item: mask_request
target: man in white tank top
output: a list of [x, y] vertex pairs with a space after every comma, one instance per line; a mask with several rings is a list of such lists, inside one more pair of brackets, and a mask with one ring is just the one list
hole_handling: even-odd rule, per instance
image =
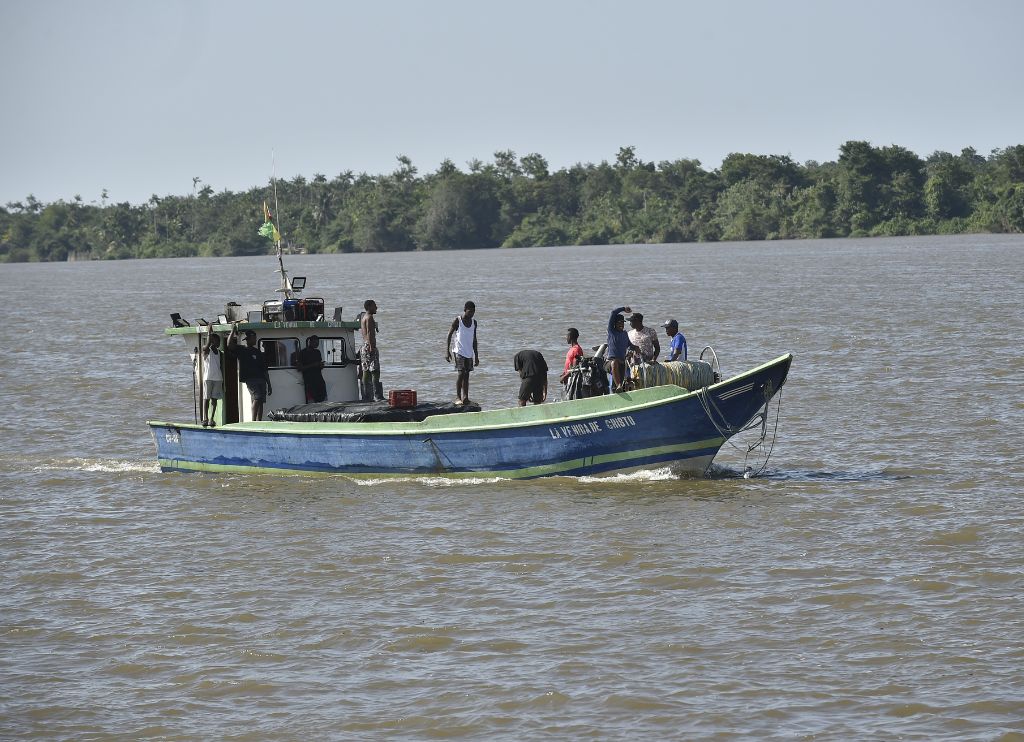
[[477, 346], [477, 324], [475, 320], [475, 304], [471, 301], [467, 301], [464, 306], [464, 312], [462, 316], [454, 319], [446, 340], [446, 361], [451, 362], [454, 354], [457, 377], [455, 405], [463, 405], [469, 403], [469, 375], [473, 368], [479, 365], [479, 358]]
[[203, 427], [216, 425], [215, 420], [218, 400], [224, 398], [223, 375], [221, 366], [220, 337], [212, 331], [212, 327], [208, 327], [209, 335], [207, 343], [203, 350], [202, 357], [202, 369], [204, 384], [203, 390], [205, 399], [202, 412], [202, 423]]

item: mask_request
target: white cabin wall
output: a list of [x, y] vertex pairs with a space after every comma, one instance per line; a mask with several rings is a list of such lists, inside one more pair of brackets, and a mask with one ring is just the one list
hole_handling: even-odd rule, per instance
[[[328, 365], [323, 368], [323, 375], [327, 389], [327, 400], [331, 402], [358, 401], [357, 365], [353, 357], [358, 348], [355, 344], [356, 331], [348, 328], [328, 327], [283, 327], [279, 326], [257, 330], [258, 339], [263, 340], [298, 338], [299, 347], [304, 347], [306, 338], [314, 334], [324, 337], [342, 337], [346, 340], [349, 359], [346, 366]], [[289, 367], [276, 367], [268, 370], [273, 391], [264, 405], [264, 420], [273, 409], [305, 404], [305, 391], [300, 371]], [[207, 336], [189, 333], [181, 336], [192, 363], [194, 383], [198, 382], [199, 366], [197, 352], [207, 340]], [[251, 411], [252, 401], [245, 383], [237, 382], [237, 393], [239, 421], [252, 421]], [[221, 350], [225, 351], [228, 333], [217, 331], [221, 338]], [[218, 407], [218, 420], [223, 421], [225, 404]], [[226, 396], [231, 396], [231, 390], [225, 389]], [[202, 394], [201, 385], [196, 392]], [[229, 375], [225, 368], [225, 379]]]

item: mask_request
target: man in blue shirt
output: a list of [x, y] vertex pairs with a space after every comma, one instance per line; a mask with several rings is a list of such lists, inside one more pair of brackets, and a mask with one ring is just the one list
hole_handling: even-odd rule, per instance
[[670, 319], [662, 324], [666, 331], [667, 336], [671, 339], [669, 352], [667, 360], [672, 361], [680, 360], [683, 361], [687, 360], [687, 346], [685, 338], [678, 328], [678, 322], [674, 319]]
[[628, 334], [624, 329], [624, 318], [622, 312], [631, 314], [632, 310], [628, 307], [620, 307], [613, 310], [610, 315], [608, 325], [606, 357], [610, 363], [613, 380], [613, 392], [621, 392], [625, 373], [625, 359], [627, 350], [631, 348], [639, 350], [630, 340]]

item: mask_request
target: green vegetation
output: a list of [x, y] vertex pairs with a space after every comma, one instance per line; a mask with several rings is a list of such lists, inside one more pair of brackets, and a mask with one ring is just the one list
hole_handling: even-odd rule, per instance
[[[281, 212], [275, 220], [290, 247], [311, 252], [372, 252], [559, 245], [614, 244], [1024, 231], [1024, 144], [994, 151], [986, 158], [967, 148], [957, 155], [938, 151], [924, 160], [905, 148], [852, 141], [842, 144], [837, 162], [796, 164], [787, 156], [730, 154], [716, 171], [706, 171], [697, 160], [642, 162], [631, 147], [622, 147], [613, 163], [580, 164], [551, 173], [543, 156], [496, 152], [492, 164], [473, 160], [464, 172], [447, 160], [432, 174], [420, 176], [408, 157], [398, 157], [399, 166], [392, 174], [375, 176], [345, 172], [330, 180], [322, 175], [276, 182]], [[113, 203], [85, 204], [80, 197], [44, 205], [32, 196], [0, 209], [0, 262], [137, 257], [228, 256], [267, 253], [272, 246], [256, 232], [263, 221], [262, 203], [272, 198], [266, 185], [243, 193], [217, 192], [196, 177], [190, 196], [151, 197], [146, 204]]]

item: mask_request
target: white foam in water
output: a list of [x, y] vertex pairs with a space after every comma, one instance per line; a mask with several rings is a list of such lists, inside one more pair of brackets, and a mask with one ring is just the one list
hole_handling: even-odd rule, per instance
[[409, 482], [421, 484], [431, 487], [443, 487], [487, 484], [502, 481], [513, 481], [506, 478], [499, 478], [473, 477], [465, 478], [443, 477], [391, 477], [374, 479], [354, 478], [351, 480], [358, 485], [365, 486], [374, 486], [399, 482]]
[[37, 466], [32, 469], [36, 471], [68, 471], [66, 470], [93, 472], [122, 473], [159, 473], [160, 469], [156, 462], [148, 462], [121, 460], [88, 459], [76, 458], [77, 459], [56, 460], [50, 463]]
[[605, 476], [582, 476], [577, 478], [579, 482], [592, 483], [621, 483], [659, 481], [667, 481], [679, 479], [679, 475], [674, 473], [668, 466], [660, 469], [642, 470]]
[[[353, 483], [364, 486], [374, 486], [399, 482], [412, 482], [431, 487], [442, 487], [465, 486], [517, 481], [511, 478], [499, 477], [474, 477], [462, 478], [437, 476], [435, 477], [401, 477], [379, 478], [352, 478]], [[650, 470], [644, 470], [605, 476], [590, 476], [572, 477], [581, 483], [626, 483], [675, 480], [679, 478], [669, 467]]]
[[[75, 458], [55, 461], [33, 467], [33, 471], [75, 471], [117, 473], [160, 473], [159, 465], [155, 462]], [[446, 477], [442, 476], [426, 477], [410, 477], [351, 478], [351, 481], [360, 486], [377, 486], [405, 482], [416, 483], [431, 487], [473, 486], [498, 482], [517, 481], [506, 477]], [[651, 470], [643, 470], [606, 476], [588, 476], [574, 477], [577, 481], [585, 483], [622, 483], [675, 480], [679, 478], [669, 467]]]

